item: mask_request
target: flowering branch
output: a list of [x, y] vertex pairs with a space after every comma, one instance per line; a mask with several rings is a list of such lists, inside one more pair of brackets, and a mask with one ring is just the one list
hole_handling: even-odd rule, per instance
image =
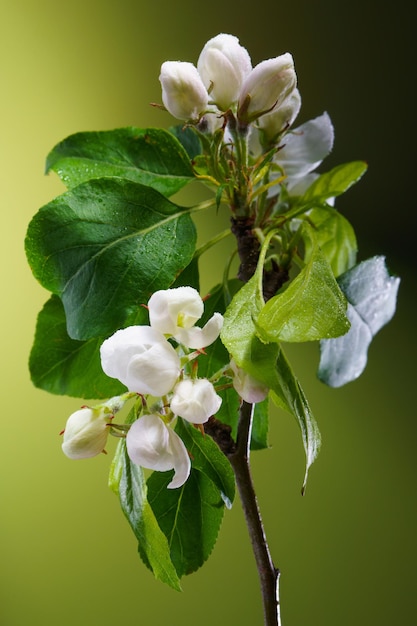
[[[85, 406], [72, 414], [63, 433], [62, 451], [71, 459], [88, 459], [104, 452], [109, 435], [119, 438], [108, 480], [138, 541], [139, 554], [157, 578], [179, 591], [181, 577], [202, 566], [215, 545], [225, 508], [231, 508], [237, 484], [260, 579], [266, 626], [280, 626], [279, 573], [271, 558], [251, 476], [250, 449], [268, 449], [269, 399], [296, 419], [305, 453], [304, 490], [309, 468], [317, 457], [322, 438], [305, 394], [284, 353], [282, 343], [317, 341], [320, 349], [319, 379], [334, 388], [355, 380], [365, 368], [368, 347], [375, 334], [394, 315], [399, 279], [388, 274], [383, 256], [356, 263], [357, 244], [353, 227], [334, 207], [335, 199], [358, 181], [367, 169], [361, 160], [341, 165], [320, 175], [316, 170], [333, 147], [334, 129], [327, 113], [292, 128], [302, 106], [293, 57], [288, 52], [253, 66], [248, 52], [233, 35], [221, 34], [205, 43], [197, 63], [165, 61], [161, 67], [162, 108], [182, 122], [169, 130], [130, 128], [72, 135], [57, 145], [47, 157], [46, 171], [56, 171], [69, 190], [45, 206], [31, 219], [26, 238], [27, 258], [35, 277], [51, 294], [39, 317], [29, 364], [33, 382], [48, 392], [103, 400], [95, 406]], [[200, 294], [199, 265], [204, 266], [204, 253], [229, 234], [222, 231], [198, 247], [194, 214], [214, 208], [227, 211], [236, 248], [225, 260], [222, 276], [204, 299]], [[191, 180], [207, 185], [214, 194], [208, 201], [186, 208], [171, 199]], [[237, 254], [240, 265], [235, 279], [229, 278], [232, 258]], [[133, 401], [124, 423], [118, 423], [122, 406]], [[147, 481], [142, 468], [153, 470]]]

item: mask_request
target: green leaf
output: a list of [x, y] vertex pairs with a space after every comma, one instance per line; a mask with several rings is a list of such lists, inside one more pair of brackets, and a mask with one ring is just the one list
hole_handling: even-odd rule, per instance
[[[121, 439], [118, 445], [117, 455], [119, 456], [115, 463], [116, 475], [120, 477], [118, 488], [121, 507], [139, 543], [139, 551], [145, 563], [153, 572], [155, 577], [176, 590], [181, 590], [179, 578], [170, 556], [170, 547], [166, 537], [160, 528], [147, 498], [147, 489], [142, 468], [132, 463], [127, 454], [125, 440]], [[114, 491], [115, 486], [113, 474], [112, 487]], [[119, 463], [123, 466], [120, 473]]]
[[366, 366], [368, 349], [373, 338], [380, 329], [391, 320], [395, 312], [397, 295], [400, 279], [389, 275], [383, 256], [376, 256], [361, 263], [339, 277], [339, 284], [349, 302], [348, 311], [351, 327], [348, 333], [341, 338], [325, 340], [320, 343], [321, 355], [318, 373], [319, 378], [331, 387], [339, 387], [354, 380], [361, 375]]
[[167, 489], [167, 485], [172, 478], [172, 472], [153, 472], [148, 481], [148, 499], [157, 520], [168, 541], [170, 548], [170, 555], [179, 577], [193, 572], [203, 565], [211, 553], [216, 542], [224, 511], [224, 504], [219, 490], [205, 474], [193, 468], [190, 475], [184, 486], [174, 489]]
[[[338, 276], [354, 266], [356, 262], [357, 244], [355, 233], [351, 225], [346, 218], [333, 208], [328, 205], [312, 209], [308, 214], [309, 222], [313, 224], [315, 228], [315, 234], [317, 242], [324, 256], [331, 267], [334, 275]], [[306, 261], [310, 258], [312, 251], [311, 247], [306, 241]]]
[[99, 350], [104, 337], [81, 341], [71, 339], [66, 330], [66, 321], [64, 309], [61, 300], [54, 294], [39, 313], [36, 328], [34, 342], [30, 355], [29, 366], [32, 380], [35, 386], [51, 393], [81, 398], [98, 399], [111, 397], [125, 392], [126, 388], [120, 382], [105, 375], [101, 367]]
[[192, 467], [206, 475], [218, 488], [227, 507], [231, 508], [235, 495], [235, 482], [234, 473], [230, 464], [227, 458], [214, 441], [207, 435], [203, 435], [200, 431], [190, 424], [179, 418], [175, 430], [183, 441], [192, 460]]
[[68, 334], [73, 338], [81, 340], [99, 336], [106, 336], [125, 325], [127, 319], [136, 313], [139, 306], [146, 304], [153, 291], [170, 287], [178, 275], [191, 261], [195, 250], [196, 232], [190, 216], [192, 210], [179, 207], [151, 188], [121, 179], [102, 179], [89, 181], [60, 196], [40, 210], [29, 225], [26, 241], [26, 250], [29, 263], [35, 276], [43, 286], [61, 297], [66, 313]]
[[131, 127], [107, 131], [93, 132], [81, 132], [70, 136], [55, 146], [48, 156], [46, 163], [46, 173], [54, 170], [69, 189], [88, 180], [105, 177], [120, 177], [149, 186], [167, 196], [174, 194], [195, 177], [194, 176], [188, 155], [177, 139], [166, 130], [153, 128], [143, 129]]
[[178, 125], [169, 128], [169, 132], [171, 132], [178, 140], [184, 148], [188, 156], [191, 161], [197, 156], [201, 154], [202, 150], [201, 142], [196, 132], [189, 126]]
[[224, 323], [221, 335], [222, 341], [234, 358], [237, 364], [259, 381], [271, 389], [273, 399], [280, 407], [294, 416], [299, 426], [306, 455], [306, 466], [303, 484], [305, 490], [309, 469], [319, 452], [321, 440], [319, 430], [304, 393], [299, 382], [292, 371], [279, 344], [275, 343], [264, 343], [257, 337], [257, 321], [259, 313], [262, 309], [262, 297], [259, 284], [258, 269], [255, 274], [234, 297], [224, 316]]
[[299, 201], [300, 205], [315, 203], [320, 204], [330, 198], [338, 196], [345, 192], [363, 176], [367, 169], [367, 164], [361, 160], [348, 163], [337, 166], [330, 171], [320, 175], [306, 191]]
[[346, 316], [347, 302], [338, 285], [331, 269], [320, 249], [311, 229], [304, 226], [305, 238], [309, 241], [311, 253], [308, 262], [296, 277], [282, 293], [278, 294], [269, 300], [259, 313], [256, 324], [262, 340], [268, 342], [280, 341], [295, 342], [311, 341], [342, 335], [349, 329], [350, 323]]
[[260, 403], [255, 404], [251, 438], [251, 449], [256, 450], [265, 449], [269, 447], [268, 440], [269, 405], [269, 399], [267, 398]]

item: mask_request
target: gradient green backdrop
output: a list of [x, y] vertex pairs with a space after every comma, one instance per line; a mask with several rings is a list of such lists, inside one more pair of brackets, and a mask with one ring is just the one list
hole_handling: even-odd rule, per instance
[[[364, 180], [337, 203], [358, 230], [361, 259], [384, 252], [393, 271], [402, 275], [398, 315], [377, 337], [370, 353], [368, 369], [361, 379], [340, 390], [330, 390], [316, 380], [317, 346], [298, 347], [290, 350], [323, 434], [323, 450], [311, 473], [306, 497], [300, 496], [304, 459], [296, 423], [286, 414], [276, 414], [270, 429], [271, 450], [253, 455], [253, 471], [274, 558], [282, 571], [282, 612], [284, 626], [416, 626], [416, 460], [414, 264], [415, 213], [412, 81], [414, 77], [412, 20], [401, 3], [391, 5], [355, 0], [350, 3], [266, 0], [262, 3], [187, 0], [151, 2], [80, 0], [57, 4], [50, 0], [3, 2], [0, 8], [0, 200], [2, 224], [1, 265], [1, 299], [0, 626], [227, 625], [259, 626], [262, 622], [258, 584], [239, 504], [226, 515], [216, 549], [204, 568], [185, 580], [182, 595], [156, 582], [138, 559], [133, 535], [105, 481], [111, 456], [73, 463], [61, 454], [59, 432], [79, 400], [51, 396], [32, 387], [26, 367], [37, 313], [49, 295], [33, 280], [24, 258], [23, 241], [27, 224], [36, 210], [64, 189], [55, 176], [43, 177], [44, 158], [51, 147], [72, 132], [128, 126], [168, 126], [173, 120], [148, 104], [160, 100], [159, 68], [164, 59], [196, 61], [204, 41], [222, 31], [237, 34], [256, 62], [289, 51], [294, 54], [303, 104], [300, 123], [327, 110], [336, 127], [336, 144], [327, 166], [355, 159], [366, 159], [371, 167]], [[202, 280], [206, 288], [216, 279], [215, 254]], [[217, 227], [213, 214], [202, 224], [208, 233]], [[200, 195], [190, 190], [181, 197], [188, 204]]]

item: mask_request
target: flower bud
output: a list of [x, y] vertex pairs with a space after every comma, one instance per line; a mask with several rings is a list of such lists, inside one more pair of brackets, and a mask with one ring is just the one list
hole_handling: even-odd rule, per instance
[[167, 61], [162, 64], [159, 78], [162, 88], [162, 98], [165, 108], [175, 117], [181, 120], [197, 122], [207, 108], [208, 102], [208, 93], [196, 68], [193, 64], [186, 62]]
[[249, 403], [257, 403], [263, 401], [268, 394], [269, 390], [265, 385], [258, 381], [238, 366], [232, 358], [230, 366], [234, 374], [233, 379], [233, 386], [236, 391], [243, 400]]
[[174, 414], [181, 417], [190, 422], [196, 424], [200, 424], [204, 423], [219, 410], [222, 400], [215, 390], [211, 382], [206, 379], [186, 379], [179, 382], [174, 389], [174, 394], [170, 403], [170, 407]]
[[151, 414], [142, 416], [131, 425], [126, 437], [127, 452], [132, 462], [145, 468], [158, 471], [167, 471], [171, 469], [176, 470], [172, 481], [167, 485], [170, 489], [179, 487], [184, 484], [189, 475], [191, 467], [190, 459], [186, 449], [181, 439], [172, 429], [168, 427], [158, 415]]
[[148, 394], [159, 397], [171, 391], [177, 380], [180, 373], [180, 360], [174, 349], [159, 331], [148, 326], [133, 326], [119, 330], [104, 341], [100, 349], [102, 369], [108, 376], [120, 380], [130, 391], [145, 395]]
[[201, 349], [213, 343], [219, 335], [223, 322], [223, 317], [219, 312], [213, 315], [203, 328], [194, 326], [195, 322], [199, 320], [204, 310], [204, 303], [198, 292], [193, 287], [186, 286], [155, 292], [148, 301], [149, 316], [151, 327], [164, 334], [173, 336], [178, 342], [192, 349]]
[[210, 93], [211, 98], [221, 111], [227, 111], [238, 99], [241, 86], [244, 79], [252, 69], [250, 57], [246, 49], [240, 45], [237, 37], [227, 34], [220, 34], [206, 42], [198, 60], [197, 68], [205, 86]]
[[256, 66], [250, 73], [245, 80], [242, 86], [239, 99], [238, 117], [241, 123], [248, 124], [264, 114], [279, 106], [289, 95], [296, 88], [296, 77], [292, 55], [287, 53], [275, 58], [263, 61]]
[[102, 407], [98, 408], [92, 408], [84, 407], [74, 413], [68, 418], [65, 429], [63, 438], [62, 449], [66, 456], [72, 459], [80, 459], [94, 457], [103, 451], [105, 447], [110, 427], [109, 423], [113, 416]]
[[258, 120], [258, 125], [262, 132], [264, 140], [267, 143], [273, 142], [280, 134], [288, 129], [292, 125], [300, 110], [301, 106], [301, 97], [298, 89], [294, 89], [290, 94], [280, 105], [275, 107], [271, 112], [262, 116]]

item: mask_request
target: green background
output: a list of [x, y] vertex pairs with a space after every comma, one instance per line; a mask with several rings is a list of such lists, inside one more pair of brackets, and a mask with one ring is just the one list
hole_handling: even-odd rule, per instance
[[[1, 336], [0, 575], [0, 626], [72, 626], [224, 624], [256, 626], [262, 623], [258, 584], [239, 504], [227, 512], [216, 549], [204, 568], [184, 581], [182, 595], [155, 581], [138, 558], [133, 535], [106, 483], [111, 454], [83, 462], [71, 462], [61, 453], [59, 433], [68, 415], [81, 405], [76, 399], [54, 397], [32, 387], [26, 367], [37, 313], [49, 295], [34, 281], [24, 257], [23, 241], [27, 224], [36, 210], [64, 189], [55, 176], [43, 177], [44, 157], [56, 142], [77, 131], [110, 129], [121, 126], [169, 126], [173, 119], [148, 104], [160, 101], [159, 66], [166, 59], [195, 61], [205, 41], [220, 32], [234, 33], [248, 49], [254, 63], [290, 50], [294, 56], [303, 102], [300, 123], [327, 110], [336, 126], [336, 144], [326, 167], [358, 158], [369, 161], [369, 171], [362, 182], [337, 203], [358, 232], [361, 260], [373, 254], [386, 254], [390, 268], [402, 276], [398, 314], [371, 347], [368, 369], [361, 379], [338, 391], [324, 387], [316, 378], [317, 346], [298, 347], [290, 352], [323, 434], [323, 450], [311, 472], [306, 497], [300, 497], [304, 458], [296, 423], [286, 414], [275, 414], [270, 432], [271, 450], [253, 455], [253, 473], [274, 558], [281, 571], [283, 626], [382, 626], [390, 624], [416, 625], [416, 526], [415, 303], [414, 240], [415, 236], [414, 165], [413, 39], [412, 20], [400, 2], [394, 6], [356, 0], [349, 3], [268, 0], [255, 4], [214, 0], [200, 4], [189, 0], [149, 2], [73, 0], [65, 5], [48, 0], [4, 2], [0, 8], [0, 201], [2, 222], [1, 269]], [[205, 290], [218, 279], [215, 253], [202, 280]], [[200, 223], [206, 237], [218, 227], [214, 213]], [[181, 195], [185, 204], [206, 195], [195, 188]]]

